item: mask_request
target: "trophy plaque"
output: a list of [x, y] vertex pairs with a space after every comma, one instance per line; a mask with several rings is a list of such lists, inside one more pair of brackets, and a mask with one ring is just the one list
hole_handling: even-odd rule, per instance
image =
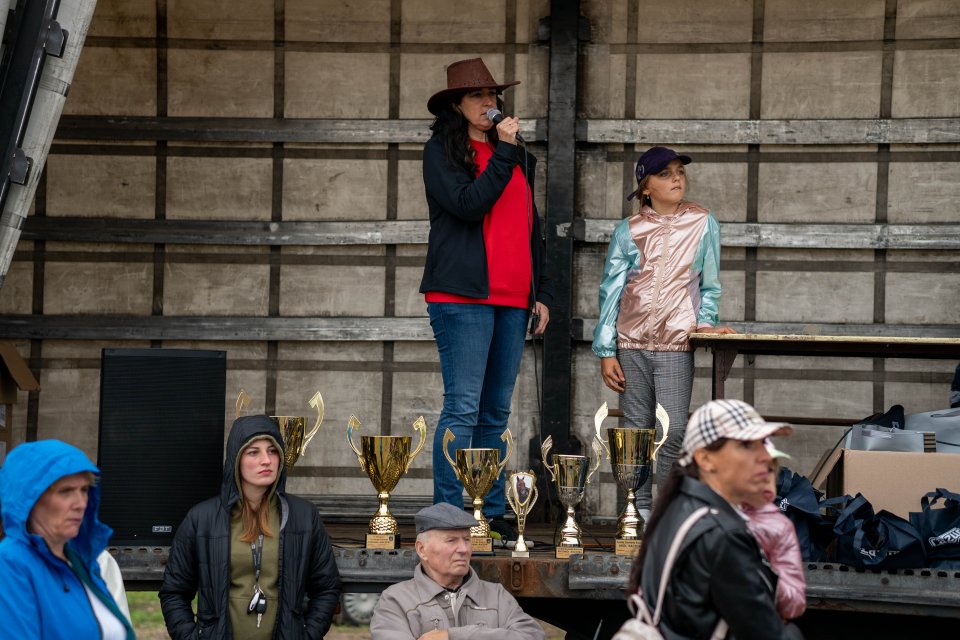
[[[308, 402], [309, 406], [317, 411], [317, 420], [307, 433], [308, 418], [304, 416], [269, 416], [279, 426], [284, 448], [284, 467], [289, 471], [304, 453], [307, 446], [316, 434], [322, 422], [324, 415], [324, 404], [321, 394], [318, 390]], [[239, 418], [244, 410], [250, 403], [250, 396], [241, 388], [236, 403], [236, 417]]]
[[591, 469], [589, 457], [581, 455], [554, 454], [551, 463], [548, 456], [552, 445], [552, 436], [548, 436], [540, 447], [544, 464], [556, 485], [560, 502], [566, 509], [566, 520], [561, 530], [561, 543], [556, 547], [555, 558], [564, 559], [577, 554], [582, 554], [581, 529], [575, 519], [575, 507], [581, 502], [590, 479], [599, 467], [603, 453], [602, 447], [594, 439], [592, 446], [594, 453], [594, 463]]
[[506, 494], [506, 500], [516, 515], [518, 536], [515, 546], [511, 556], [515, 558], [529, 558], [529, 549], [523, 536], [526, 516], [530, 512], [538, 497], [538, 491], [536, 487], [536, 475], [531, 471], [525, 472], [515, 472], [510, 474], [507, 481]]
[[[633, 556], [639, 551], [641, 530], [644, 524], [635, 505], [636, 491], [652, 476], [657, 452], [665, 441], [669, 427], [669, 416], [661, 405], [657, 404], [656, 415], [663, 428], [663, 435], [660, 441], [656, 441], [656, 428], [607, 428], [607, 434], [612, 470], [617, 483], [626, 494], [626, 503], [619, 516], [615, 544], [615, 554]], [[606, 448], [606, 444], [601, 436], [600, 424], [607, 415], [607, 406], [605, 402], [595, 416], [596, 435], [595, 442]]]
[[492, 448], [468, 448], [456, 450], [456, 461], [449, 455], [448, 446], [456, 437], [449, 428], [445, 431], [442, 443], [443, 452], [458, 479], [472, 499], [473, 509], [473, 516], [479, 524], [471, 528], [471, 543], [474, 554], [493, 554], [489, 523], [482, 513], [483, 499], [501, 473], [511, 455], [513, 448], [512, 434], [507, 428], [500, 438], [506, 443], [507, 450], [503, 461], [500, 460], [500, 450]]
[[423, 448], [426, 435], [426, 426], [423, 416], [417, 417], [412, 426], [415, 432], [419, 434], [419, 442], [411, 454], [411, 436], [384, 436], [360, 435], [360, 448], [355, 445], [352, 435], [359, 430], [362, 423], [352, 414], [348, 420], [346, 435], [347, 441], [357, 456], [361, 469], [365, 471], [378, 494], [379, 506], [377, 512], [370, 520], [366, 537], [366, 549], [398, 549], [400, 544], [397, 521], [389, 510], [388, 504], [390, 493], [396, 486], [401, 476], [408, 471], [413, 461]]

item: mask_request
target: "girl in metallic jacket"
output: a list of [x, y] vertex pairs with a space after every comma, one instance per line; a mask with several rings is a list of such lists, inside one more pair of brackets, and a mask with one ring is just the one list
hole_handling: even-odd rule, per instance
[[[721, 288], [719, 280], [720, 247], [719, 224], [709, 211], [685, 199], [686, 166], [692, 159], [665, 147], [653, 147], [640, 156], [636, 168], [637, 188], [627, 199], [640, 198], [640, 211], [617, 225], [611, 238], [599, 292], [600, 316], [594, 333], [593, 352], [600, 358], [603, 383], [621, 394], [620, 403], [628, 427], [652, 428], [657, 403], [665, 408], [671, 420], [667, 439], [658, 456], [657, 479], [664, 478], [680, 452], [692, 391], [694, 360], [688, 337], [691, 332], [733, 333], [732, 329], [717, 326]], [[652, 504], [651, 478], [638, 491], [637, 506], [645, 520]]]

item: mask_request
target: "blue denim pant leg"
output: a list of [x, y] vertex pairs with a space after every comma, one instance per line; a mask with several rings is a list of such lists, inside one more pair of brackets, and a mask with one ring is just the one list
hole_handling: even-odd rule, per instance
[[[503, 454], [505, 447], [499, 439], [506, 426], [511, 397], [522, 354], [527, 310], [477, 304], [428, 303], [428, 311], [437, 344], [444, 387], [444, 403], [434, 438], [433, 459], [434, 487], [434, 503], [446, 502], [462, 508], [462, 487], [445, 457], [442, 448], [444, 434], [448, 428], [455, 434], [448, 450], [453, 458], [457, 448], [498, 447]], [[484, 511], [490, 514], [504, 514], [503, 474], [488, 495]], [[483, 403], [483, 429], [477, 429]]]
[[[506, 444], [501, 438], [506, 429], [510, 413], [511, 400], [523, 354], [526, 326], [529, 314], [526, 309], [506, 307], [495, 307], [495, 322], [493, 338], [490, 347], [480, 403], [477, 427], [474, 438], [474, 447], [499, 448], [501, 463], [506, 456]], [[485, 498], [484, 515], [488, 518], [505, 514], [505, 472], [500, 474]], [[503, 469], [510, 467], [509, 462]]]

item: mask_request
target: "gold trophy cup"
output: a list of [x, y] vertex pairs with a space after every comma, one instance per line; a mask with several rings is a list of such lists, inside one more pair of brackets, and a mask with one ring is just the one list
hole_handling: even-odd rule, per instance
[[581, 538], [581, 529], [575, 519], [575, 507], [581, 502], [590, 479], [599, 467], [603, 453], [602, 447], [594, 439], [592, 446], [594, 453], [594, 463], [591, 469], [589, 457], [581, 455], [572, 455], [554, 454], [551, 463], [548, 456], [552, 445], [552, 436], [548, 436], [543, 442], [541, 449], [544, 465], [555, 482], [560, 502], [567, 510], [566, 520], [560, 532], [562, 537], [555, 554], [557, 558], [568, 558], [572, 555], [583, 553]]
[[[324, 404], [321, 394], [318, 390], [315, 395], [308, 401], [309, 406], [317, 411], [317, 420], [309, 432], [306, 431], [309, 418], [302, 416], [269, 416], [277, 423], [282, 436], [285, 453], [284, 460], [285, 468], [289, 471], [303, 454], [307, 446], [316, 434], [322, 422], [324, 415]], [[241, 388], [236, 403], [236, 416], [239, 418], [244, 410], [250, 403], [250, 396]]]
[[[656, 415], [663, 428], [663, 435], [660, 441], [656, 441], [656, 428], [607, 428], [607, 434], [609, 445], [608, 451], [614, 476], [619, 485], [626, 493], [626, 503], [619, 516], [615, 544], [615, 552], [619, 555], [634, 555], [639, 551], [640, 539], [640, 531], [643, 525], [635, 504], [636, 492], [652, 475], [657, 452], [665, 441], [669, 427], [669, 416], [661, 405], [657, 404]], [[600, 425], [607, 415], [607, 406], [605, 402], [598, 411], [595, 419], [596, 433], [595, 442], [606, 448], [601, 434]]]
[[472, 499], [474, 511], [473, 516], [480, 524], [471, 528], [471, 542], [474, 553], [492, 553], [492, 543], [489, 524], [482, 513], [483, 499], [503, 470], [512, 453], [513, 447], [512, 433], [507, 428], [500, 438], [506, 443], [507, 449], [504, 459], [500, 462], [500, 450], [492, 448], [469, 448], [456, 450], [456, 461], [449, 455], [448, 446], [456, 437], [449, 428], [445, 431], [442, 443], [443, 451], [456, 476]]
[[400, 544], [397, 521], [388, 508], [390, 493], [396, 486], [401, 476], [408, 471], [413, 461], [423, 448], [426, 434], [426, 426], [424, 418], [420, 415], [411, 426], [420, 437], [416, 448], [410, 453], [412, 436], [360, 436], [360, 449], [355, 445], [352, 436], [354, 431], [360, 429], [361, 422], [352, 414], [348, 420], [346, 435], [347, 441], [357, 456], [361, 469], [365, 471], [378, 493], [379, 506], [377, 512], [370, 521], [366, 538], [366, 549], [398, 549]]
[[508, 478], [506, 490], [506, 500], [516, 515], [518, 536], [514, 550], [511, 555], [516, 558], [529, 558], [529, 550], [523, 537], [526, 516], [530, 512], [538, 497], [538, 491], [536, 485], [536, 476], [532, 471], [511, 473]]

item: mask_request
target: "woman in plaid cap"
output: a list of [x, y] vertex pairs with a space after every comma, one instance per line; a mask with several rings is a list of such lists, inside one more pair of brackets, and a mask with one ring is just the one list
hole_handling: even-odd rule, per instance
[[631, 574], [629, 593], [638, 592], [650, 611], [655, 610], [667, 553], [681, 525], [696, 511], [706, 506], [706, 515], [700, 518], [683, 538], [667, 583], [659, 629], [665, 638], [734, 637], [738, 640], [796, 638], [803, 637], [794, 625], [784, 625], [774, 605], [777, 576], [760, 549], [738, 506], [750, 495], [763, 488], [772, 458], [764, 440], [773, 435], [789, 435], [793, 428], [783, 423], [767, 423], [752, 406], [739, 400], [716, 400], [703, 405], [692, 415], [683, 441], [681, 456], [660, 490]]

